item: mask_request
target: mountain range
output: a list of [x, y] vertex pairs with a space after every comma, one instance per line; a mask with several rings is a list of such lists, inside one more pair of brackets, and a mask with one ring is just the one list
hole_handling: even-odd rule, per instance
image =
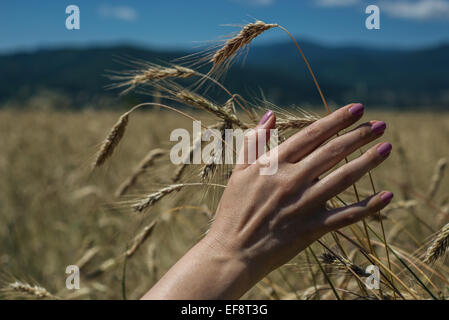
[[[421, 108], [444, 109], [449, 108], [449, 43], [429, 48], [409, 50], [391, 49], [378, 49], [355, 46], [337, 47], [322, 45], [308, 41], [301, 41], [301, 47], [308, 58], [326, 97], [332, 103], [337, 104], [358, 101], [375, 106], [399, 109], [404, 108]], [[191, 53], [187, 51], [177, 50], [158, 50], [129, 45], [117, 45], [85, 48], [56, 48], [0, 55], [0, 103], [14, 101], [19, 103], [44, 90], [57, 92], [66, 97], [70, 108], [80, 108], [98, 100], [98, 96], [118, 99], [118, 91], [104, 89], [112, 82], [106, 75], [110, 70], [129, 70], [130, 66], [122, 62], [143, 60], [158, 63], [162, 61], [168, 62]], [[265, 45], [254, 46], [230, 68], [223, 79], [224, 85], [233, 92], [237, 92], [255, 101], [263, 96], [278, 105], [316, 105], [320, 103], [320, 98], [303, 62], [293, 43], [289, 42], [279, 42]], [[136, 94], [116, 101], [134, 102], [146, 99]]]

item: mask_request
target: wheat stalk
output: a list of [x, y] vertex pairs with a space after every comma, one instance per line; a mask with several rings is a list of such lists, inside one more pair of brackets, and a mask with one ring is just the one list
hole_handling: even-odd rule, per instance
[[93, 278], [97, 277], [106, 272], [110, 270], [118, 264], [120, 259], [118, 258], [109, 258], [101, 263], [101, 265], [95, 270], [87, 274], [87, 278]]
[[238, 34], [234, 37], [226, 41], [226, 42], [222, 48], [215, 52], [210, 61], [213, 63], [213, 68], [220, 65], [227, 61], [230, 61], [236, 54], [239, 50], [247, 45], [255, 38], [264, 32], [279, 25], [275, 24], [267, 24], [262, 21], [257, 21], [254, 23], [250, 23], [244, 26]]
[[383, 213], [375, 215], [371, 215], [370, 218], [373, 222], [374, 221], [380, 222], [381, 218], [383, 220], [389, 219], [387, 213], [389, 213], [393, 211], [401, 209], [408, 210], [417, 207], [420, 203], [416, 200], [401, 200], [391, 204], [386, 208], [383, 211]]
[[153, 165], [155, 160], [165, 154], [165, 150], [157, 148], [159, 149], [154, 149], [147, 153], [147, 154], [141, 161], [134, 170], [132, 174], [122, 183], [116, 191], [115, 196], [119, 197], [125, 194], [131, 187], [135, 185], [139, 177], [144, 173], [146, 169]]
[[360, 277], [367, 277], [371, 275], [364, 270], [364, 269], [357, 265], [347, 259], [340, 256], [337, 257], [335, 253], [325, 252], [327, 253], [323, 253], [320, 257], [321, 262], [325, 264], [330, 266], [335, 267], [338, 269], [343, 270], [351, 269], [354, 273]]
[[141, 246], [149, 237], [152, 233], [156, 225], [156, 222], [152, 222], [152, 223], [148, 225], [143, 229], [141, 233], [140, 233], [135, 237], [131, 246], [126, 252], [125, 254], [127, 258], [131, 258], [135, 253]]
[[290, 129], [302, 129], [308, 126], [316, 121], [317, 119], [313, 117], [307, 117], [301, 118], [295, 117], [297, 118], [293, 118], [281, 120], [276, 122], [276, 128], [280, 131], [284, 131]]
[[403, 209], [407, 209], [405, 210], [418, 206], [419, 202], [416, 200], [401, 200], [389, 205], [385, 210], [384, 208], [384, 213], [387, 213], [394, 210]]
[[81, 270], [85, 267], [88, 262], [92, 260], [97, 253], [101, 251], [101, 248], [97, 246], [97, 247], [90, 248], [90, 249], [86, 251], [82, 257], [75, 263], [76, 267], [77, 265], [80, 271]]
[[427, 195], [428, 200], [433, 199], [436, 194], [440, 185], [442, 178], [443, 178], [445, 169], [446, 169], [447, 161], [444, 157], [438, 161], [433, 173], [430, 186]]
[[104, 164], [104, 163], [112, 154], [125, 133], [129, 118], [129, 111], [128, 113], [123, 114], [115, 124], [110, 131], [108, 135], [102, 144], [94, 162], [93, 165], [94, 168], [98, 167]]
[[[187, 163], [186, 162], [182, 162], [175, 170], [175, 173], [172, 178], [172, 182], [178, 182], [181, 178], [183, 174], [183, 173], [187, 167]], [[189, 157], [193, 152], [193, 148], [191, 148], [191, 152], [189, 153]]]
[[172, 178], [172, 182], [178, 182], [181, 178], [183, 174], [189, 163], [188, 159], [190, 159], [193, 154], [195, 150], [201, 146], [201, 138], [198, 138], [191, 147], [188, 155], [186, 155], [181, 164], [180, 163], [176, 169], [175, 168], [175, 173]]
[[[182, 163], [178, 165], [172, 178], [172, 182], [177, 182], [181, 179], [182, 175], [186, 168], [189, 163], [192, 156], [195, 151], [196, 150], [201, 147], [202, 138], [205, 131], [206, 130], [202, 130], [201, 135], [195, 138], [191, 147], [190, 148], [189, 153], [182, 159]], [[217, 127], [220, 125], [219, 123], [208, 127], [208, 129], [212, 129]]]
[[148, 195], [142, 199], [137, 201], [132, 207], [136, 212], [141, 212], [148, 208], [148, 207], [153, 205], [167, 195], [171, 194], [172, 192], [179, 191], [183, 188], [189, 186], [211, 186], [223, 188], [226, 188], [226, 186], [221, 184], [211, 183], [185, 183], [181, 184], [174, 184], [170, 185]]
[[[212, 157], [209, 160], [209, 161], [203, 168], [200, 174], [201, 180], [204, 181], [209, 177], [213, 176], [217, 167], [218, 160], [220, 156], [217, 150]], [[231, 121], [224, 120], [221, 125], [219, 129], [221, 136], [221, 141], [225, 142], [226, 138], [226, 129], [232, 129], [233, 125]], [[235, 115], [235, 110], [233, 101], [233, 97], [227, 101], [223, 107], [224, 110], [229, 113]], [[226, 146], [222, 145], [221, 150], [220, 149], [222, 162], [225, 156], [226, 150]]]
[[49, 292], [49, 291], [42, 287], [37, 285], [30, 285], [30, 284], [19, 281], [15, 281], [15, 282], [9, 284], [4, 288], [1, 290], [13, 294], [20, 294], [26, 296], [30, 298], [42, 299], [49, 298], [57, 298]]
[[225, 109], [220, 107], [203, 97], [195, 93], [191, 92], [187, 90], [183, 90], [175, 94], [180, 101], [192, 106], [196, 107], [211, 113], [215, 115], [223, 120], [228, 121], [236, 125], [241, 128], [246, 129], [249, 127], [247, 125], [240, 121], [236, 115], [230, 112]]
[[157, 106], [178, 113], [191, 120], [196, 121], [197, 119], [175, 108], [159, 103], [152, 103], [148, 102], [136, 105], [128, 111], [122, 115], [110, 131], [108, 135], [102, 144], [99, 151], [93, 164], [93, 168], [99, 167], [110, 157], [121, 140], [126, 130], [130, 114], [136, 110], [142, 107], [147, 106]]
[[424, 262], [429, 264], [436, 261], [437, 259], [443, 255], [449, 247], [449, 223], [448, 223], [441, 229], [430, 246], [427, 250]]
[[121, 93], [123, 94], [128, 92], [140, 85], [145, 84], [152, 81], [157, 81], [175, 78], [181, 78], [179, 79], [188, 78], [197, 75], [196, 71], [192, 69], [185, 67], [180, 66], [164, 67], [159, 65], [151, 64], [145, 69], [137, 71], [133, 71], [130, 75], [120, 76], [111, 76], [110, 78], [113, 80], [125, 80], [124, 82], [114, 85], [115, 88], [128, 87]]
[[135, 204], [131, 207], [137, 212], [141, 212], [158, 202], [160, 200], [167, 195], [172, 193], [172, 192], [181, 190], [185, 185], [186, 184], [174, 184], [163, 188], [155, 192], [148, 195], [143, 199], [140, 200]]

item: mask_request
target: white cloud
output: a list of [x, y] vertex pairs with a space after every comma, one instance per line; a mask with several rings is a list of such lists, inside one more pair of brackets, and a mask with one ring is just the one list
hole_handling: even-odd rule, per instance
[[125, 6], [116, 6], [104, 5], [99, 8], [99, 14], [104, 17], [127, 21], [133, 21], [137, 19], [137, 13], [135, 9], [131, 7]]
[[248, 0], [248, 2], [253, 4], [254, 5], [265, 6], [270, 5], [274, 3], [274, 0]]
[[359, 0], [317, 0], [317, 5], [323, 7], [342, 7], [354, 5], [359, 3]]
[[236, 2], [242, 4], [247, 4], [255, 6], [268, 6], [274, 4], [275, 0], [233, 0], [231, 1]]
[[428, 20], [436, 18], [444, 18], [449, 19], [449, 1], [443, 0], [427, 0], [409, 1], [403, 0], [393, 1], [389, 0], [381, 3], [381, 11], [385, 11], [390, 15], [396, 17], [408, 19], [421, 20]]

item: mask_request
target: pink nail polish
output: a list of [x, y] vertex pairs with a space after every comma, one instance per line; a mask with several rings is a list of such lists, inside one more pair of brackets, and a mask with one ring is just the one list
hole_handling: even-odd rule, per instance
[[372, 123], [371, 129], [374, 134], [380, 134], [384, 132], [386, 128], [386, 123], [382, 121], [376, 121], [373, 125]]
[[350, 112], [355, 116], [361, 116], [364, 112], [364, 107], [363, 105], [359, 103], [354, 103], [349, 109]]
[[268, 120], [273, 114], [273, 111], [272, 110], [268, 110], [265, 114], [261, 119], [259, 122], [259, 125], [261, 125], [265, 124]]
[[382, 156], [386, 156], [390, 153], [392, 149], [392, 145], [389, 143], [387, 142], [382, 144], [377, 148], [378, 154]]
[[383, 194], [382, 192], [381, 198], [384, 203], [388, 203], [393, 199], [394, 195], [392, 192], [384, 192]]

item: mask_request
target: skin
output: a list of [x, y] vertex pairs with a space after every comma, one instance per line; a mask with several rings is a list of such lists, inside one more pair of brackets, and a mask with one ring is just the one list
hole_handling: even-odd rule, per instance
[[[238, 164], [235, 168], [218, 206], [215, 219], [208, 234], [191, 249], [165, 274], [155, 286], [144, 295], [143, 299], [237, 299], [269, 273], [287, 262], [326, 233], [352, 224], [385, 207], [393, 196], [390, 192], [383, 191], [360, 202], [338, 209], [327, 210], [325, 205], [328, 200], [345, 190], [388, 157], [392, 146], [388, 142], [375, 145], [359, 157], [333, 170], [340, 161], [361, 147], [381, 137], [385, 129], [385, 123], [377, 121], [367, 122], [337, 137], [337, 133], [357, 122], [363, 116], [363, 105], [351, 104], [340, 109], [297, 133], [278, 146], [278, 172], [273, 175], [260, 175], [259, 170], [263, 165], [260, 158], [252, 164]], [[256, 129], [267, 132], [276, 125], [275, 114], [268, 112]], [[246, 155], [250, 143], [254, 143], [255, 139], [247, 139], [242, 154]], [[271, 157], [274, 153], [266, 153], [264, 157]]]

